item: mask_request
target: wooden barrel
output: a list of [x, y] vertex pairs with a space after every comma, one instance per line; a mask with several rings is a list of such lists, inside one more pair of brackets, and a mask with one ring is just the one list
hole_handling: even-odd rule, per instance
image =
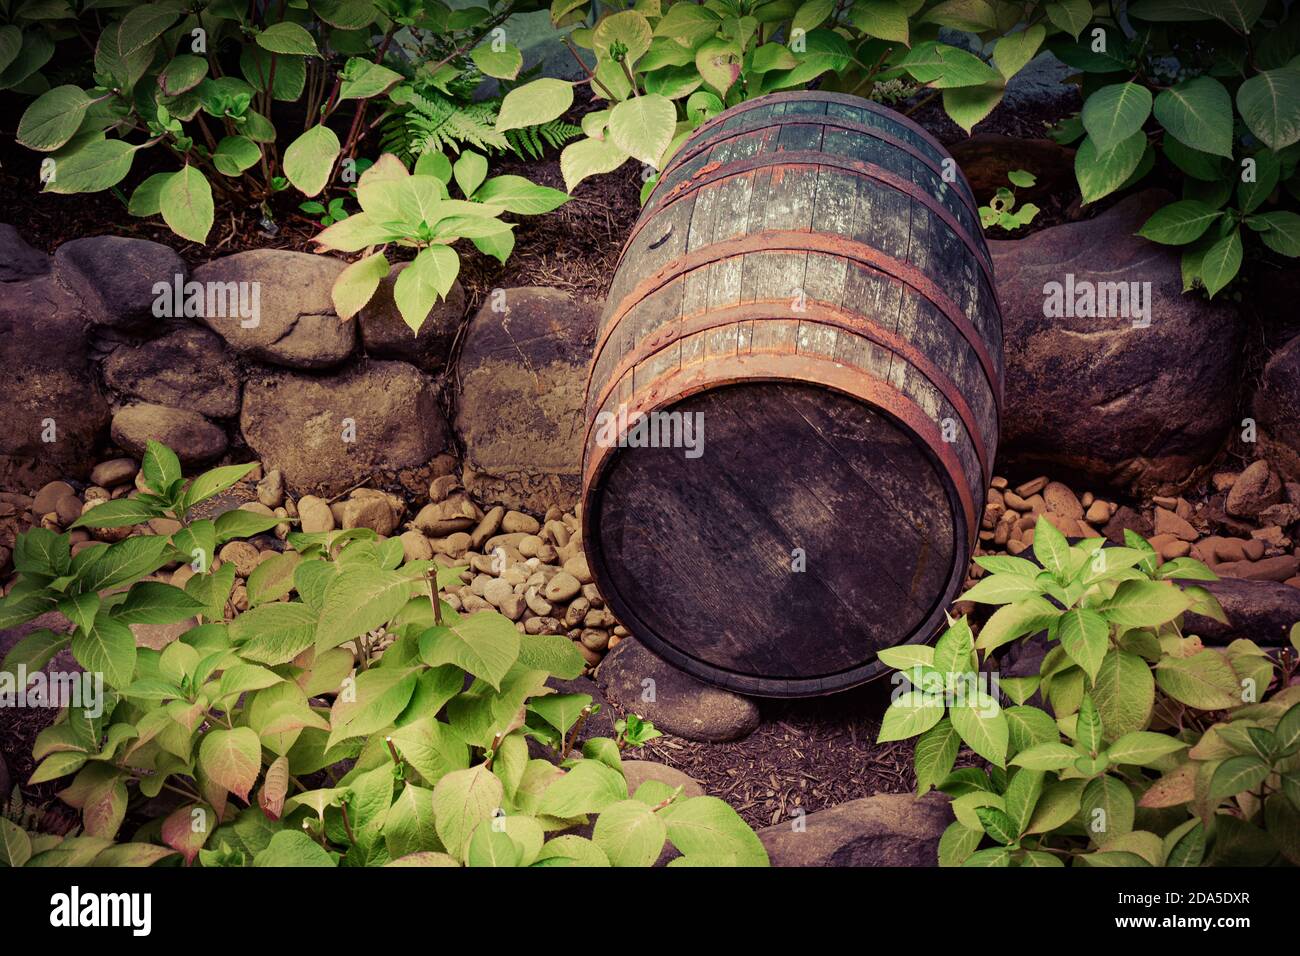
[[811, 696], [844, 689], [884, 673], [877, 649], [931, 639], [959, 589], [977, 534], [997, 440], [1003, 377], [1000, 313], [973, 193], [936, 139], [899, 114], [857, 97], [815, 92], [776, 93], [739, 105], [703, 124], [668, 164], [625, 245], [598, 333], [588, 382], [583, 480], [583, 539], [590, 567], [604, 599], [633, 634], [659, 656], [712, 684], [763, 697]]

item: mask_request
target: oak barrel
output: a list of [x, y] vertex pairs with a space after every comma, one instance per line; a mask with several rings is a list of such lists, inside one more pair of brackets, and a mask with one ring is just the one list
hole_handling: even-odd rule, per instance
[[811, 696], [845, 689], [884, 673], [877, 650], [933, 637], [961, 586], [979, 525], [997, 442], [1003, 375], [1000, 311], [973, 193], [941, 145], [913, 122], [874, 103], [840, 94], [792, 91], [738, 104], [702, 125], [670, 160], [624, 247], [598, 331], [587, 391], [583, 479], [583, 540], [591, 570], [604, 599], [633, 634], [659, 656], [712, 684], [759, 696]]

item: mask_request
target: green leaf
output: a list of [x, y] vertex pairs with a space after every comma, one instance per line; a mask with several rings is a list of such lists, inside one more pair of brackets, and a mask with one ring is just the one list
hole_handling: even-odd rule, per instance
[[566, 188], [570, 194], [582, 180], [590, 176], [607, 173], [621, 166], [630, 156], [616, 145], [611, 138], [602, 139], [583, 139], [569, 144], [562, 150], [560, 161]]
[[508, 212], [524, 215], [536, 215], [554, 210], [568, 201], [569, 197], [562, 191], [534, 184], [524, 177], [511, 175], [505, 175], [489, 178], [474, 194], [475, 201], [499, 207]]
[[1190, 243], [1201, 237], [1211, 225], [1224, 215], [1223, 211], [1196, 200], [1180, 200], [1163, 207], [1148, 219], [1138, 234], [1154, 242], [1169, 245], [1182, 245]]
[[1289, 66], [1261, 72], [1245, 80], [1238, 89], [1236, 101], [1238, 109], [1248, 128], [1257, 138], [1275, 152], [1300, 140], [1300, 68]]
[[945, 707], [943, 701], [923, 692], [914, 690], [899, 695], [890, 705], [884, 714], [877, 742], [882, 743], [914, 737], [934, 727], [944, 717]]
[[1025, 577], [1018, 574], [1002, 573], [987, 576], [981, 579], [969, 590], [962, 595], [961, 600], [989, 604], [1009, 604], [1029, 598], [1037, 597], [1042, 594], [1042, 588], [1034, 579]]
[[1090, 695], [1084, 695], [1078, 712], [1075, 727], [1075, 738], [1081, 747], [1089, 753], [1095, 754], [1102, 749], [1102, 720]]
[[466, 857], [467, 865], [471, 867], [503, 867], [512, 868], [521, 865], [522, 857], [522, 849], [504, 829], [496, 829], [491, 821], [480, 824], [474, 831], [469, 842]]
[[1045, 4], [1045, 9], [1049, 19], [1054, 25], [1076, 38], [1092, 19], [1093, 15], [1091, 0], [1058, 0]]
[[485, 180], [488, 167], [487, 159], [480, 154], [471, 150], [465, 150], [453, 166], [453, 175], [457, 185], [466, 197], [471, 197]]
[[126, 625], [139, 624], [162, 625], [180, 622], [195, 616], [203, 611], [203, 605], [181, 589], [162, 582], [142, 581], [134, 585], [123, 602], [116, 606], [112, 613], [115, 620]]
[[490, 821], [495, 811], [501, 807], [504, 795], [500, 780], [482, 765], [449, 773], [439, 780], [432, 793], [436, 833], [450, 855], [462, 860], [466, 858], [471, 838], [476, 828], [485, 821]]
[[1165, 734], [1143, 731], [1129, 732], [1116, 740], [1106, 750], [1108, 759], [1114, 764], [1129, 764], [1141, 766], [1148, 766], [1165, 756], [1186, 748], [1185, 743]]
[[174, 174], [170, 172], [152, 174], [133, 191], [128, 204], [128, 214], [137, 217], [145, 217], [159, 214], [161, 210], [161, 190]]
[[1215, 770], [1211, 779], [1209, 791], [1209, 800], [1214, 803], [1243, 792], [1254, 790], [1266, 779], [1270, 772], [1270, 765], [1258, 756], [1250, 755], [1232, 757], [1222, 762]]
[[1200, 262], [1200, 278], [1211, 298], [1235, 277], [1241, 266], [1243, 255], [1243, 247], [1240, 229], [1235, 227], [1230, 233], [1217, 241], [1206, 250]]
[[159, 194], [160, 210], [163, 218], [172, 231], [183, 238], [200, 243], [206, 242], [214, 220], [214, 208], [210, 184], [204, 175], [196, 166], [186, 165], [163, 184]]
[[49, 90], [39, 96], [24, 112], [19, 122], [16, 138], [20, 144], [34, 150], [45, 152], [56, 150], [68, 142], [78, 130], [86, 110], [91, 104], [91, 98], [77, 86], [63, 85]]
[[1081, 118], [1084, 126], [1098, 151], [1104, 153], [1140, 132], [1151, 112], [1153, 99], [1149, 89], [1137, 83], [1129, 82], [1105, 86], [1089, 96], [1083, 107]]
[[303, 27], [290, 21], [283, 21], [274, 24], [257, 34], [255, 40], [258, 46], [273, 53], [309, 56], [320, 56], [313, 36]]
[[1005, 766], [1009, 737], [1009, 730], [1005, 716], [994, 700], [982, 691], [975, 691], [973, 703], [961, 704], [950, 708], [949, 715], [954, 727], [968, 746], [979, 755], [999, 767]]
[[164, 3], [149, 3], [132, 8], [122, 19], [118, 31], [118, 40], [120, 55], [126, 57], [150, 45], [175, 23], [180, 14], [179, 7]]
[[153, 492], [159, 495], [169, 495], [173, 485], [183, 477], [179, 460], [171, 449], [159, 442], [149, 438], [142, 464], [143, 477], [146, 483]]
[[1105, 618], [1095, 611], [1076, 608], [1066, 612], [1061, 616], [1057, 630], [1057, 635], [1067, 655], [1084, 670], [1090, 681], [1095, 681], [1097, 673], [1106, 654], [1110, 647], [1109, 636], [1110, 629]]
[[370, 734], [390, 726], [406, 708], [415, 690], [419, 673], [419, 668], [380, 667], [364, 671], [354, 677], [353, 700], [341, 693], [335, 700], [331, 715], [331, 730], [326, 749], [341, 741]]
[[484, 612], [468, 615], [451, 624], [426, 630], [419, 638], [420, 659], [430, 666], [452, 663], [499, 689], [502, 680], [519, 655], [520, 636], [513, 623], [500, 614]]
[[758, 837], [728, 804], [716, 797], [702, 796], [677, 801], [661, 811], [667, 824], [668, 838], [677, 850], [689, 858], [695, 857], [705, 861], [725, 861], [736, 866], [769, 866], [767, 852]]
[[1027, 748], [1018, 753], [1010, 762], [1012, 765], [1032, 770], [1047, 771], [1061, 770], [1072, 765], [1079, 755], [1073, 748], [1059, 741], [1046, 741]]
[[315, 196], [324, 189], [341, 148], [337, 135], [327, 126], [318, 124], [297, 137], [285, 150], [283, 161], [284, 173], [291, 183], [307, 196]]
[[1112, 146], [1109, 150], [1101, 150], [1091, 135], [1084, 139], [1077, 151], [1075, 161], [1075, 172], [1085, 203], [1094, 202], [1124, 186], [1140, 163], [1147, 148], [1146, 135], [1140, 131]]
[[1242, 704], [1241, 689], [1237, 676], [1221, 653], [1206, 648], [1190, 657], [1182, 658], [1166, 656], [1156, 665], [1155, 679], [1161, 690], [1179, 702], [1201, 710], [1225, 709]]
[[984, 120], [1001, 101], [1004, 94], [1004, 88], [1000, 81], [978, 86], [970, 86], [943, 90], [943, 99], [944, 109], [952, 120], [969, 134], [975, 125]]
[[1210, 76], [1201, 76], [1181, 83], [1171, 89], [1162, 91], [1155, 99], [1153, 109], [1154, 117], [1170, 135], [1189, 148], [1204, 153], [1231, 158], [1233, 142], [1233, 101], [1222, 83]]
[[704, 82], [724, 98], [740, 76], [743, 53], [738, 44], [733, 40], [716, 37], [706, 41], [696, 49], [695, 66]]
[[32, 855], [32, 846], [30, 838], [26, 832], [15, 823], [5, 817], [0, 817], [0, 863], [6, 867], [17, 868], [24, 866]]
[[106, 683], [113, 687], [124, 687], [131, 682], [136, 660], [136, 650], [134, 637], [129, 627], [107, 616], [100, 616], [88, 631], [79, 631], [73, 636], [71, 647], [73, 656], [88, 672], [102, 674]]
[[1046, 34], [1045, 28], [1040, 24], [1036, 24], [1021, 31], [1000, 37], [995, 43], [992, 55], [993, 63], [1004, 79], [1009, 80], [1031, 61], [1038, 52]]
[[933, 647], [922, 644], [906, 644], [888, 648], [882, 648], [877, 653], [878, 660], [890, 667], [899, 670], [908, 670], [917, 666], [932, 666], [935, 652]]
[[327, 851], [300, 830], [284, 830], [274, 834], [265, 848], [253, 857], [253, 867], [301, 868], [312, 867], [333, 867], [337, 864]]
[[543, 124], [558, 118], [568, 110], [573, 102], [573, 84], [568, 81], [550, 78], [542, 78], [517, 87], [506, 94], [498, 112], [496, 130], [500, 132]]
[[387, 276], [390, 268], [388, 261], [382, 253], [376, 252], [348, 265], [337, 277], [331, 291], [332, 299], [339, 318], [344, 320], [352, 318], [370, 301], [381, 280]]
[[399, 273], [394, 285], [394, 298], [404, 322], [413, 330], [417, 332], [439, 298], [447, 295], [455, 281], [460, 267], [459, 256], [446, 245], [434, 245], [422, 250], [407, 268]]
[[1260, 237], [1264, 244], [1277, 253], [1290, 257], [1300, 256], [1300, 215], [1287, 211], [1278, 211], [1253, 216], [1246, 219], [1247, 223], [1252, 229], [1261, 233]]
[[939, 866], [944, 867], [960, 866], [970, 857], [983, 839], [984, 833], [983, 829], [972, 829], [959, 822], [953, 822], [946, 828], [939, 841], [938, 850]]
[[1016, 842], [1018, 835], [1016, 825], [1006, 812], [995, 807], [977, 807], [974, 811], [982, 824], [985, 832], [996, 841], [1005, 845], [1010, 845]]
[[261, 768], [261, 746], [256, 732], [245, 726], [233, 730], [217, 729], [210, 730], [205, 734], [199, 747], [198, 760], [199, 766], [213, 782], [248, 802], [248, 795], [256, 781]]
[[1125, 784], [1117, 778], [1101, 775], [1087, 782], [1082, 792], [1080, 809], [1085, 827], [1093, 840], [1099, 844], [1132, 831], [1135, 812], [1135, 803], [1131, 792]]
[[388, 68], [361, 57], [351, 57], [345, 65], [339, 96], [340, 101], [353, 99], [362, 100], [380, 95], [402, 80], [402, 75]]
[[[315, 643], [317, 616], [303, 604], [274, 602], [251, 608], [231, 621], [228, 631], [232, 642], [237, 645], [240, 656], [246, 660], [271, 666], [287, 664]], [[250, 592], [253, 583], [250, 577]]]
[[1125, 628], [1146, 627], [1157, 627], [1171, 621], [1188, 608], [1189, 602], [1182, 590], [1172, 583], [1141, 580], [1126, 580], [1121, 582], [1112, 598], [1098, 606], [1097, 610], [1111, 623]]
[[219, 143], [212, 156], [213, 164], [218, 171], [227, 176], [236, 177], [259, 162], [261, 158], [261, 147], [247, 136], [225, 136]]
[[161, 509], [151, 503], [129, 498], [101, 502], [68, 526], [69, 530], [84, 527], [108, 529], [113, 528], [128, 527], [148, 521], [163, 514]]
[[246, 476], [257, 464], [250, 463], [218, 467], [207, 471], [197, 477], [188, 485], [183, 496], [182, 509], [187, 512], [196, 505], [228, 489]]
[[933, 89], [943, 89], [976, 86], [1000, 82], [1000, 74], [975, 55], [963, 49], [933, 41], [915, 45], [898, 64], [915, 79]]
[[1060, 609], [1041, 597], [1028, 597], [998, 608], [983, 627], [976, 643], [978, 649], [988, 652], [1022, 636], [1044, 629], [1061, 615]]
[[1069, 545], [1064, 535], [1040, 513], [1036, 521], [1033, 542], [1034, 554], [1041, 564], [1061, 582], [1067, 581], [1072, 573], [1072, 562]]
[[676, 123], [676, 108], [670, 100], [661, 95], [647, 94], [614, 105], [609, 122], [609, 133], [618, 149], [657, 169], [674, 134]]
[[474, 63], [484, 75], [499, 79], [512, 80], [516, 79], [523, 64], [522, 52], [512, 44], [502, 44], [502, 50], [494, 49], [494, 42], [474, 48], [470, 55]]
[[366, 567], [357, 567], [331, 581], [326, 591], [316, 639], [316, 649], [320, 651], [335, 647], [377, 628], [391, 620], [405, 605], [412, 595], [415, 584], [409, 578], [395, 572]]
[[1273, 732], [1278, 755], [1288, 756], [1300, 749], [1300, 702], [1289, 708], [1279, 720]]
[[667, 827], [661, 818], [647, 805], [637, 800], [624, 800], [610, 805], [601, 812], [595, 825], [592, 839], [615, 867], [649, 867], [658, 859], [667, 836]]
[[46, 183], [44, 191], [60, 194], [71, 194], [103, 191], [119, 183], [130, 171], [136, 147], [120, 139], [90, 140], [80, 145], [74, 139], [71, 152], [55, 154], [55, 176]]

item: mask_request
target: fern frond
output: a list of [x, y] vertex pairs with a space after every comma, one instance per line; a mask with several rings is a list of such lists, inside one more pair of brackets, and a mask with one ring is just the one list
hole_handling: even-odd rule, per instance
[[521, 159], [541, 159], [546, 144], [558, 150], [572, 140], [582, 135], [582, 128], [556, 119], [540, 125], [507, 131], [505, 135], [512, 152]]

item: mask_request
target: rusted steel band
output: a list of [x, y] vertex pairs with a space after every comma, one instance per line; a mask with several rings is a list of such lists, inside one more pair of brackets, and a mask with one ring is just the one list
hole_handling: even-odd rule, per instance
[[903, 179], [876, 164], [831, 155], [813, 150], [761, 154], [711, 168], [706, 166], [701, 174], [678, 185], [655, 210], [643, 213], [634, 226], [620, 254], [619, 265], [640, 232], [649, 226], [662, 211], [702, 187], [761, 168], [776, 166], [784, 168], [803, 166], [829, 167], [859, 174], [885, 184], [919, 202], [942, 220], [960, 239], [974, 257], [990, 286], [996, 285], [993, 270], [986, 248], [980, 246], [947, 208], [919, 185]]
[[[918, 136], [929, 145], [944, 156], [950, 156], [949, 151], [935, 136], [910, 118], [871, 101], [850, 95], [820, 91], [787, 91], [768, 94], [733, 106], [703, 123], [693, 133], [688, 142], [699, 136], [704, 136], [737, 115], [780, 102], [827, 102], [866, 110], [907, 129]], [[819, 115], [825, 118], [830, 114], [787, 114], [771, 117], [772, 125], [784, 125], [784, 121], [801, 122], [816, 122]], [[973, 195], [969, 182], [958, 166], [958, 171], [969, 192]]]
[[[958, 494], [972, 543], [978, 538], [978, 519], [970, 489], [963, 469], [950, 444], [943, 441], [935, 425], [918, 406], [891, 386], [860, 371], [821, 357], [791, 353], [761, 352], [727, 356], [667, 373], [646, 388], [635, 393], [627, 404], [629, 418], [661, 409], [702, 391], [727, 385], [763, 381], [789, 381], [826, 387], [882, 409], [907, 426], [941, 462]], [[584, 446], [583, 489], [591, 489], [593, 480], [617, 446], [599, 446], [594, 456], [589, 443]], [[594, 516], [584, 514], [584, 522]]]
[[[805, 322], [842, 329], [868, 339], [902, 358], [922, 373], [955, 409], [971, 439], [985, 482], [992, 480], [991, 461], [980, 429], [970, 406], [954, 382], [927, 356], [909, 342], [859, 316], [822, 303], [808, 302], [804, 311], [795, 311], [787, 300], [768, 300], [697, 314], [685, 319], [675, 319], [648, 334], [634, 350], [623, 357], [604, 382], [593, 406], [588, 397], [587, 406], [599, 411], [628, 372], [657, 353], [694, 334], [749, 321], [781, 320]], [[589, 366], [586, 395], [590, 396], [595, 365], [599, 358], [598, 352]], [[589, 440], [592, 423], [588, 422], [583, 444]], [[809, 353], [798, 352], [799, 357], [806, 357]]]
[[631, 308], [670, 281], [697, 269], [730, 258], [760, 252], [821, 253], [845, 257], [866, 265], [909, 285], [936, 306], [958, 330], [977, 355], [991, 389], [1001, 402], [1002, 386], [987, 345], [968, 318], [936, 284], [919, 270], [863, 243], [840, 236], [815, 232], [810, 229], [766, 230], [711, 244], [673, 260], [642, 280], [611, 310], [598, 335], [593, 354], [599, 354], [608, 339]]
[[[689, 150], [679, 150], [660, 175], [659, 185], [668, 186], [673, 175], [679, 172], [682, 165], [702, 153], [741, 136], [786, 125], [814, 125], [848, 130], [869, 135], [920, 161], [942, 180], [943, 172], [939, 165], [907, 143], [868, 125], [835, 117], [813, 115], [803, 122], [779, 124], [768, 120], [727, 130], [723, 136], [694, 144]], [[978, 218], [978, 208], [971, 192], [950, 183], [972, 216]], [[779, 156], [797, 152], [807, 153], [814, 152], [824, 156], [845, 159], [838, 154], [820, 150], [786, 151], [778, 150], [756, 155]], [[673, 196], [677, 187], [673, 186], [665, 191], [657, 188], [652, 192], [647, 210], [653, 207], [657, 196]]]

